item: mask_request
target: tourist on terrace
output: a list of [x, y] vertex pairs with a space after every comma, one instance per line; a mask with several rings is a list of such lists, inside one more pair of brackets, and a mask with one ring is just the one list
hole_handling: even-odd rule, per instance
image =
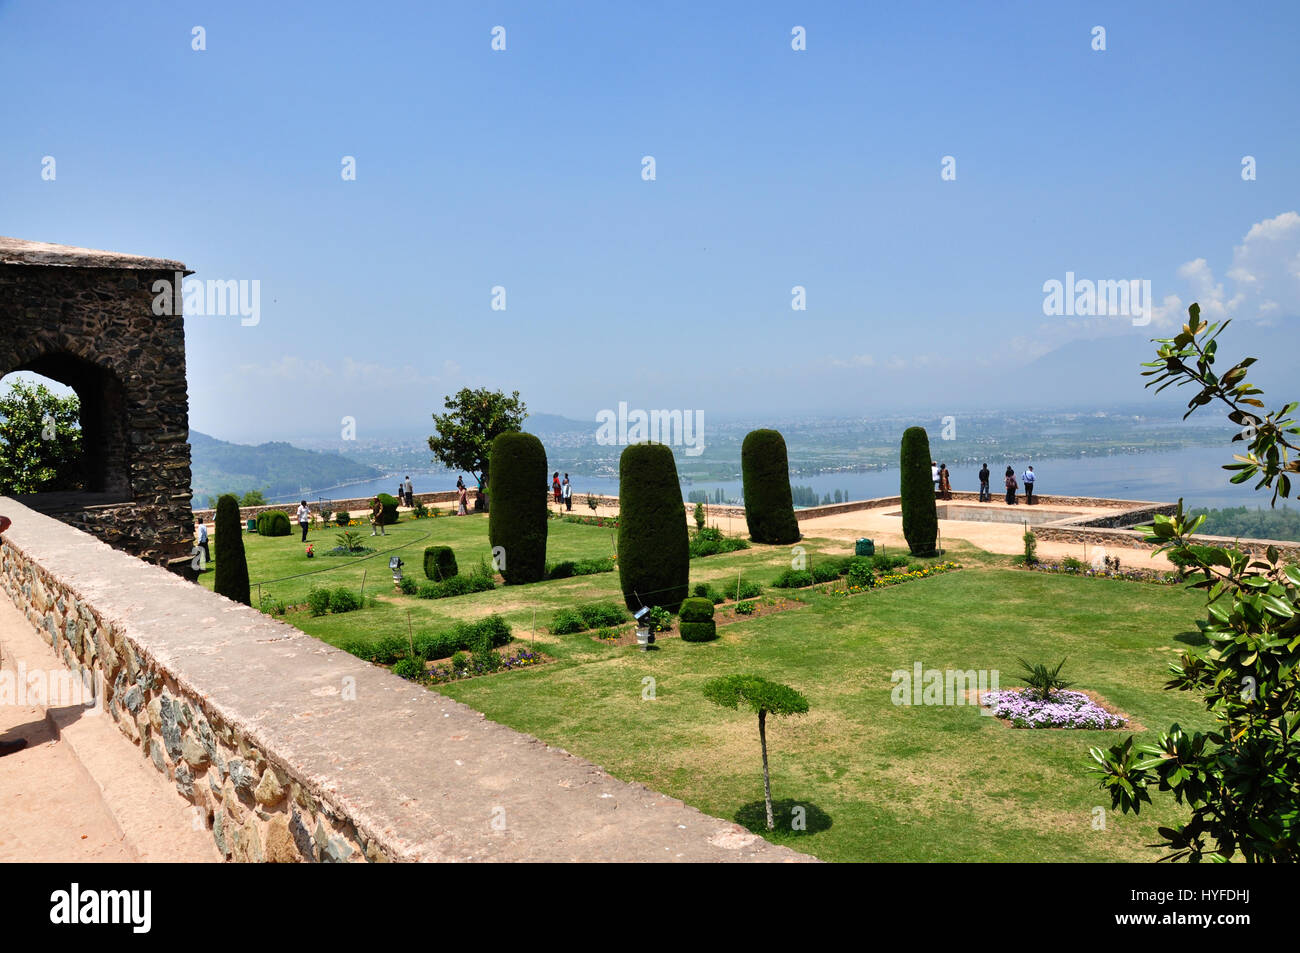
[[205, 568], [211, 561], [211, 556], [209, 546], [209, 536], [207, 528], [202, 517], [197, 517], [196, 545], [203, 552], [203, 563]]
[[980, 488], [979, 491], [979, 502], [987, 502], [991, 500], [990, 485], [990, 472], [987, 463], [984, 463], [978, 475]]
[[302, 534], [302, 541], [306, 543], [308, 532], [308, 527], [310, 520], [310, 512], [305, 499], [301, 501], [296, 513], [297, 521], [300, 526]]
[[468, 515], [467, 505], [468, 499], [467, 489], [462, 481], [458, 480], [458, 515]]
[[1034, 505], [1034, 493], [1036, 477], [1032, 466], [1028, 466], [1023, 476], [1026, 505]]
[[1017, 503], [1016, 496], [1016, 492], [1018, 488], [1018, 484], [1015, 477], [1013, 467], [1008, 466], [1005, 473], [1006, 501], [1007, 505], [1014, 505]]
[[950, 481], [950, 475], [945, 463], [941, 464], [939, 473], [940, 485], [940, 495], [943, 500], [952, 500]]
[[932, 461], [932, 481], [935, 487], [936, 497], [940, 491], [940, 473], [938, 464], [934, 461]]
[[379, 535], [386, 535], [383, 522], [383, 505], [377, 495], [372, 501], [370, 513], [370, 520], [372, 528], [372, 536]]
[[562, 488], [558, 470], [553, 474], [552, 483], [552, 488], [553, 500], [557, 507], [562, 503]]
[[562, 485], [562, 497], [566, 510], [571, 511], [572, 505], [571, 485], [566, 472]]
[[405, 481], [405, 497], [406, 505], [409, 509], [414, 507], [413, 492], [413, 485], [410, 477], [407, 474]]

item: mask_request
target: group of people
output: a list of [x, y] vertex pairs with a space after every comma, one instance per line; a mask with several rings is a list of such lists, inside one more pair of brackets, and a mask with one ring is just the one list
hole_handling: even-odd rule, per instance
[[[456, 487], [458, 507], [457, 515], [468, 515], [468, 490], [462, 476], [458, 476]], [[485, 498], [481, 483], [476, 490], [475, 509], [480, 512], [484, 508]]]
[[572, 489], [568, 474], [565, 473], [562, 482], [558, 470], [553, 475], [551, 486], [554, 501], [557, 506], [563, 505], [566, 510], [571, 511], [572, 507]]
[[[936, 498], [952, 500], [952, 493], [949, 472], [945, 464], [932, 462], [932, 479], [935, 485]], [[1006, 504], [1011, 505], [1018, 505], [1017, 494], [1020, 488], [1013, 466], [1007, 466], [1004, 477], [1004, 483], [1006, 491]], [[979, 502], [987, 502], [991, 500], [990, 482], [991, 476], [988, 464], [984, 462], [978, 475], [979, 485]], [[1022, 474], [1025, 502], [1029, 505], [1035, 505], [1034, 495], [1036, 478], [1032, 464]]]

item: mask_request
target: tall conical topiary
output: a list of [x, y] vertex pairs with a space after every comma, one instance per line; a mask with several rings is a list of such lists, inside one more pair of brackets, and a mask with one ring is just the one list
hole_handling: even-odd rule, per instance
[[938, 531], [934, 484], [931, 468], [932, 458], [926, 429], [912, 426], [903, 433], [900, 452], [900, 491], [903, 532], [912, 554], [919, 556], [934, 555]]
[[794, 513], [786, 444], [780, 432], [772, 429], [759, 429], [749, 432], [742, 445], [742, 472], [746, 519], [751, 539], [757, 542], [784, 545], [800, 540], [800, 530]]
[[500, 433], [491, 443], [489, 478], [489, 537], [495, 555], [503, 556], [504, 564], [497, 563], [507, 584], [520, 584], [538, 581], [545, 577], [548, 512], [546, 500], [547, 465], [544, 447], [536, 436], [516, 431]]
[[227, 494], [219, 498], [215, 519], [215, 591], [234, 601], [250, 605], [250, 584], [242, 533], [239, 503], [233, 495]]
[[627, 446], [620, 457], [618, 561], [621, 586], [627, 607], [634, 612], [643, 607], [660, 606], [675, 614], [688, 594], [689, 574], [689, 540], [681, 491], [672, 450], [665, 445], [646, 443]]

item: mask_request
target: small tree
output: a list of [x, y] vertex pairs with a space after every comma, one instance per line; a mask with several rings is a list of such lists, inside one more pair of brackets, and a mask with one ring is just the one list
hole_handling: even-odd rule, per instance
[[900, 499], [904, 534], [912, 554], [918, 556], [929, 556], [935, 554], [938, 525], [934, 486], [930, 467], [932, 460], [927, 432], [921, 427], [910, 427], [903, 433], [900, 450]]
[[239, 505], [245, 507], [259, 506], [268, 504], [262, 490], [250, 490], [242, 495], [239, 500]]
[[519, 391], [514, 391], [508, 398], [504, 393], [483, 388], [475, 390], [463, 387], [455, 397], [445, 396], [444, 401], [446, 413], [433, 415], [436, 434], [428, 437], [428, 445], [435, 459], [449, 469], [468, 472], [475, 476], [485, 491], [489, 493], [489, 458], [493, 440], [501, 433], [520, 431], [527, 415], [526, 406], [519, 399]]
[[41, 383], [30, 385], [22, 380], [14, 380], [10, 389], [0, 400], [0, 481], [0, 494], [9, 495], [52, 490], [77, 489], [81, 483], [81, 448], [80, 405], [76, 394], [61, 399]]
[[706, 521], [706, 512], [703, 502], [697, 502], [694, 507], [693, 516], [697, 531], [705, 529]]
[[617, 552], [620, 583], [628, 609], [634, 612], [643, 607], [662, 607], [671, 613], [676, 613], [689, 591], [689, 534], [684, 518], [682, 495], [672, 450], [663, 444], [642, 443], [627, 446], [620, 456], [619, 519]]
[[1024, 547], [1024, 563], [1031, 566], [1037, 563], [1036, 535], [1032, 531], [1027, 529], [1022, 536]]
[[783, 716], [807, 713], [810, 707], [804, 696], [791, 687], [753, 675], [736, 674], [712, 679], [704, 685], [704, 694], [709, 700], [723, 707], [738, 711], [742, 703], [757, 714], [762, 758], [767, 829], [773, 831], [774, 825], [765, 726], [767, 714]]
[[219, 498], [215, 519], [215, 573], [214, 588], [216, 592], [245, 605], [251, 604], [249, 575], [243, 541], [239, 503], [233, 495], [227, 494]]
[[[1138, 815], [1151, 787], [1170, 792], [1192, 812], [1186, 824], [1158, 828], [1172, 859], [1225, 861], [1239, 854], [1248, 862], [1294, 862], [1300, 859], [1300, 816], [1296, 795], [1300, 781], [1300, 567], [1283, 564], [1273, 546], [1260, 559], [1238, 549], [1199, 545], [1191, 538], [1206, 517], [1184, 514], [1181, 500], [1173, 517], [1155, 515], [1151, 534], [1145, 537], [1184, 571], [1201, 576], [1192, 586], [1207, 591], [1209, 619], [1196, 622], [1211, 648], [1199, 654], [1183, 653], [1166, 688], [1197, 693], [1217, 724], [1211, 731], [1187, 733], [1175, 723], [1153, 745], [1135, 745], [1132, 737], [1107, 749], [1091, 748], [1102, 786], [1111, 794], [1112, 806]], [[1289, 417], [1300, 404], [1293, 402], [1265, 416], [1259, 390], [1246, 382], [1246, 370], [1256, 359], [1246, 358], [1219, 375], [1213, 371], [1221, 325], [1201, 323], [1199, 305], [1191, 304], [1188, 322], [1174, 339], [1161, 339], [1148, 386], [1195, 383], [1201, 388], [1188, 404], [1188, 414], [1215, 400], [1227, 405], [1249, 451], [1224, 468], [1238, 471], [1231, 481], [1238, 483], [1260, 474], [1256, 489], [1272, 487], [1275, 499], [1289, 495], [1292, 474], [1300, 472], [1300, 461], [1289, 456], [1300, 449], [1300, 427]]]
[[529, 583], [544, 579], [548, 530], [548, 511], [544, 491], [547, 469], [546, 454], [541, 442], [535, 435], [518, 432], [507, 432], [498, 435], [492, 442], [491, 490], [493, 503], [489, 511], [489, 537], [492, 548], [505, 554], [501, 571], [507, 585]]

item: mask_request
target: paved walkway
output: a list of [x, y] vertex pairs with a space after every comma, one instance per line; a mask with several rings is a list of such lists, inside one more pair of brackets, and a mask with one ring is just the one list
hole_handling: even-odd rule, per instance
[[16, 695], [19, 667], [28, 679], [35, 673], [46, 686], [46, 674], [67, 671], [18, 610], [0, 593], [0, 692], [0, 740], [27, 739], [27, 748], [0, 759], [0, 862], [215, 862], [220, 860], [209, 833], [195, 826], [189, 805], [118, 730], [107, 714], [75, 706], [14, 703], [47, 700], [45, 693]]

